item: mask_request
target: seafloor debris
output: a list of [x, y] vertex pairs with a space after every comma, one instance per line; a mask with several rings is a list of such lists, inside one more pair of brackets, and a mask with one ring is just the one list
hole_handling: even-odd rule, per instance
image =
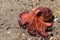
[[54, 16], [51, 10], [51, 9], [48, 8], [44, 6], [36, 8], [35, 8], [30, 12], [24, 12], [20, 13], [18, 22], [21, 27], [26, 28], [27, 28], [27, 32], [32, 35], [36, 35], [37, 33], [43, 36], [43, 37], [47, 37], [48, 36], [48, 32], [47, 34], [46, 29], [51, 28], [53, 25]]

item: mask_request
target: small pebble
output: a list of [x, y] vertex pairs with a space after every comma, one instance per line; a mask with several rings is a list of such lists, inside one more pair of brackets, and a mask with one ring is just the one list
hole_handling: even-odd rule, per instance
[[48, 38], [41, 38], [41, 40], [48, 40]]
[[27, 39], [30, 40], [32, 39]]
[[8, 27], [6, 30], [10, 29], [12, 27]]
[[9, 34], [11, 31], [8, 31]]
[[25, 36], [25, 34], [22, 34], [22, 36]]
[[3, 25], [3, 24], [4, 23], [0, 24]]
[[51, 37], [50, 40], [56, 40], [56, 37]]
[[20, 0], [14, 0], [18, 2]]
[[51, 34], [49, 35], [53, 37], [53, 34]]
[[50, 0], [53, 1], [55, 0]]
[[13, 11], [12, 8], [11, 11]]
[[55, 18], [54, 21], [57, 21], [58, 18]]
[[57, 22], [60, 23], [60, 21]]

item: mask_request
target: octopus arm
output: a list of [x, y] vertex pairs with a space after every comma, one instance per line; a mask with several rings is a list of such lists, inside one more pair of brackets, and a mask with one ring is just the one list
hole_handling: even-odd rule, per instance
[[45, 33], [45, 28], [46, 30], [45, 25], [42, 24], [40, 20], [37, 21], [35, 21], [37, 30], [38, 30], [39, 34], [43, 36], [43, 37], [47, 37], [48, 35], [46, 31]]
[[46, 27], [50, 27], [54, 24], [52, 22], [50, 23], [43, 22], [43, 23], [45, 26]]
[[35, 24], [35, 20], [33, 20], [35, 19], [31, 20], [31, 22], [28, 27], [27, 30], [30, 34], [35, 35], [37, 33], [33, 32], [36, 30], [35, 26], [36, 28]]
[[54, 24], [52, 22], [48, 23], [49, 22], [45, 22], [38, 18], [41, 23], [42, 24], [46, 27], [50, 27]]
[[22, 19], [20, 21], [19, 19], [19, 24], [22, 25], [23, 25], [28, 22], [29, 18], [33, 15], [30, 14], [32, 13], [24, 12], [20, 14], [19, 17], [20, 18]]

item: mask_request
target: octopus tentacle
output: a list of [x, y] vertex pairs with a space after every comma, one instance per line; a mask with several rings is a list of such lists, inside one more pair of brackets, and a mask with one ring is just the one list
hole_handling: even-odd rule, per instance
[[[22, 13], [20, 13], [20, 15], [19, 15], [19, 20], [18, 20], [19, 25], [23, 25], [22, 22], [25, 22], [21, 20], [23, 20], [28, 17], [25, 16], [30, 12], [22, 12]], [[25, 18], [24, 17], [25, 17]], [[21, 22], [22, 21], [22, 22]]]
[[[27, 29], [27, 31], [31, 34], [35, 35], [37, 33], [33, 32], [36, 30], [35, 26], [36, 28], [35, 21], [35, 17], [32, 21], [31, 19], [31, 22]], [[34, 22], [33, 23], [33, 21], [34, 21]]]
[[[45, 31], [45, 27], [44, 29], [45, 25], [41, 24], [41, 21], [39, 20], [34, 22], [36, 22], [36, 27], [40, 35], [44, 36], [42, 37], [47, 37], [48, 35]], [[39, 22], [38, 23], [38, 21], [39, 21]]]
[[[29, 18], [33, 15], [30, 13], [27, 14], [27, 12], [25, 12], [20, 15], [21, 19], [20, 24], [23, 25], [28, 22]], [[27, 19], [27, 17], [28, 17], [28, 18]]]

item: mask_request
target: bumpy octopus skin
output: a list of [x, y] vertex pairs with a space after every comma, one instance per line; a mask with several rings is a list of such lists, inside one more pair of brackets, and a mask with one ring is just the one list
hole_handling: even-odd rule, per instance
[[19, 17], [20, 19], [18, 21], [19, 25], [23, 27], [26, 23], [28, 23], [27, 26], [28, 24], [27, 28], [27, 32], [33, 35], [34, 35], [36, 34], [35, 30], [36, 31], [41, 35], [44, 37], [47, 37], [48, 36], [48, 32], [47, 34], [46, 29], [52, 27], [53, 23], [54, 22], [48, 22], [50, 21], [46, 22], [44, 21], [50, 20], [53, 14], [51, 10], [48, 8], [44, 6], [36, 8], [33, 8], [31, 12], [24, 12], [20, 13]]

